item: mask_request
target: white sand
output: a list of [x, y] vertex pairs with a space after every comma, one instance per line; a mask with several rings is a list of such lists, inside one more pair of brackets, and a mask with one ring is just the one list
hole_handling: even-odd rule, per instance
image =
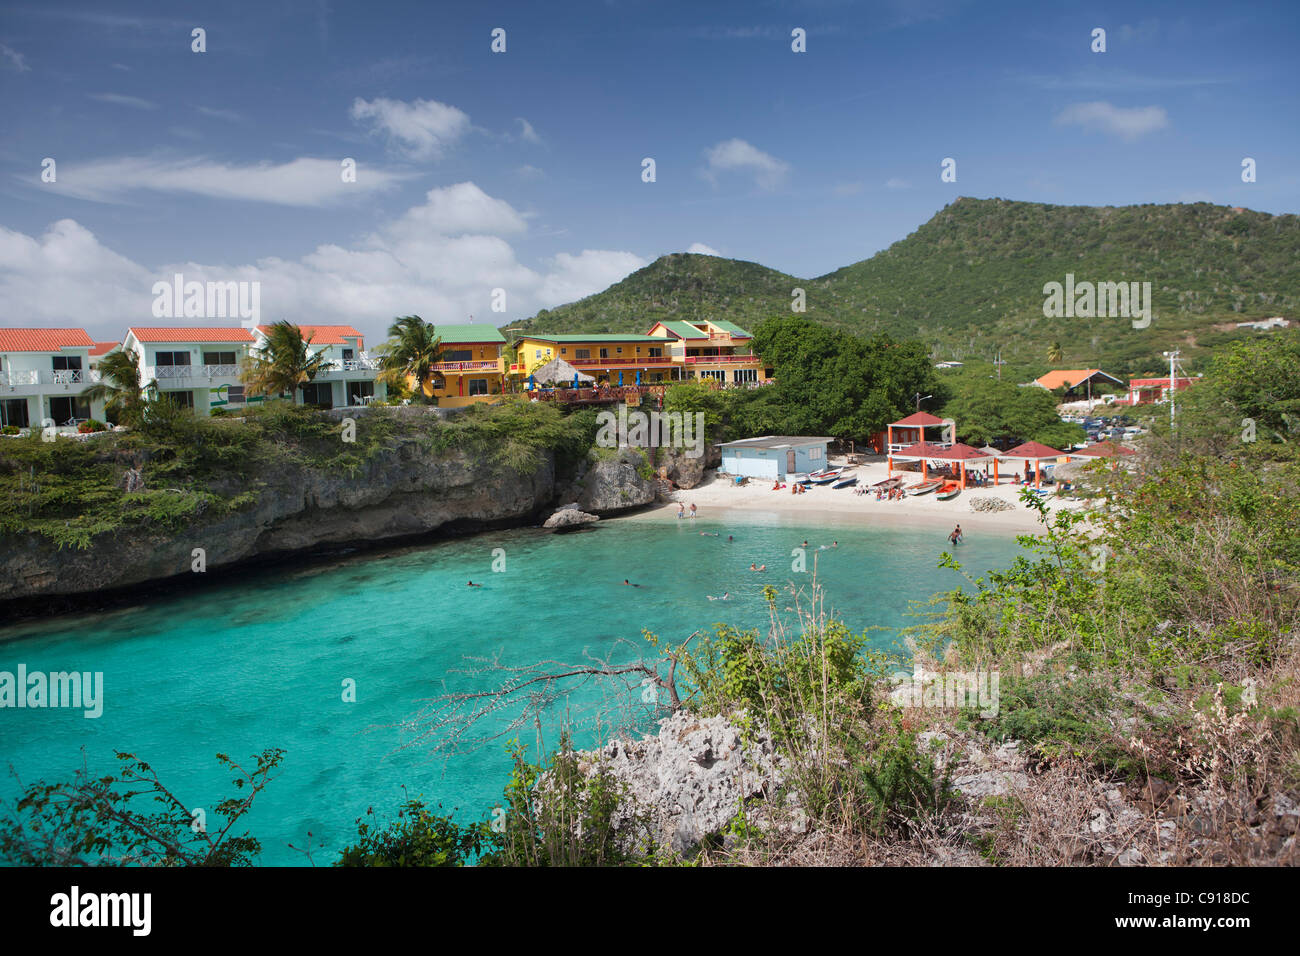
[[[792, 524], [833, 526], [848, 523], [867, 525], [926, 526], [946, 525], [949, 530], [959, 522], [965, 529], [995, 530], [1004, 533], [1024, 533], [1044, 530], [1036, 512], [1018, 500], [1019, 489], [1004, 476], [1003, 484], [978, 488], [970, 485], [955, 498], [945, 501], [936, 499], [933, 493], [896, 500], [877, 500], [874, 494], [854, 495], [854, 488], [834, 489], [829, 486], [811, 486], [805, 494], [793, 495], [788, 488], [774, 492], [771, 480], [750, 479], [747, 485], [738, 486], [729, 478], [719, 478], [710, 470], [700, 487], [673, 492], [672, 501], [619, 520], [676, 520], [679, 501], [689, 509], [693, 502], [701, 519], [724, 520], [730, 512], [787, 520]], [[856, 466], [845, 476], [859, 478], [858, 488], [889, 477], [887, 463], [883, 456], [875, 456]], [[1012, 511], [974, 512], [969, 505], [973, 498], [996, 496], [1014, 505]], [[1078, 507], [1079, 502], [1050, 495], [1047, 499], [1051, 510]], [[908, 485], [920, 480], [919, 473], [897, 472]], [[843, 459], [832, 459], [832, 465], [843, 464]]]

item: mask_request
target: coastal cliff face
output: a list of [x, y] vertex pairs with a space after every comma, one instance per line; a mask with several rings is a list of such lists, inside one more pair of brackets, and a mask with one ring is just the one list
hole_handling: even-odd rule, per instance
[[180, 531], [132, 531], [97, 536], [88, 549], [59, 548], [51, 539], [36, 535], [9, 535], [0, 540], [0, 601], [74, 595], [141, 584], [196, 573], [196, 549], [200, 549], [207, 572], [254, 559], [332, 547], [406, 538], [438, 531], [472, 531], [476, 528], [537, 521], [555, 499], [556, 471], [554, 454], [542, 452], [533, 471], [513, 470], [458, 451], [434, 453], [418, 440], [404, 440], [376, 455], [355, 478], [315, 468], [290, 467], [253, 475], [261, 487], [252, 505], [207, 523], [200, 517]]

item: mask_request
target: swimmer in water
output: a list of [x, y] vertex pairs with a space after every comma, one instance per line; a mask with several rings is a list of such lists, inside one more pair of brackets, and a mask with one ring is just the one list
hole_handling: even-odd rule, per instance
[[475, 583], [471, 581], [473, 580], [469, 581], [467, 586], [472, 587], [481, 587], [484, 585], [480, 584], [475, 584]]
[[622, 583], [623, 585], [627, 586], [638, 587], [642, 586], [639, 584], [633, 584], [626, 578]]

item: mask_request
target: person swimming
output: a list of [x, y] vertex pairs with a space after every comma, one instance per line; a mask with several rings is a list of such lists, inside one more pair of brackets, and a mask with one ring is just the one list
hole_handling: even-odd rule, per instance
[[481, 584], [477, 584], [471, 581], [470, 579], [467, 586], [472, 587], [483, 587], [483, 585]]
[[640, 587], [643, 585], [637, 584], [633, 584], [626, 578], [622, 583], [625, 586]]
[[699, 532], [700, 536], [713, 536], [717, 537], [721, 533]]
[[724, 592], [723, 596], [717, 596], [709, 595], [707, 596], [710, 601], [719, 601], [717, 600], [725, 601], [729, 600], [729, 592]]

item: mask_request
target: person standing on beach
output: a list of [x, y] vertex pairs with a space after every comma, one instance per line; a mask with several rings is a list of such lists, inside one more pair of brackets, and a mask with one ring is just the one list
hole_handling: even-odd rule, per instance
[[690, 506], [690, 518], [695, 519], [697, 516], [697, 508], [696, 504], [692, 502]]
[[679, 509], [677, 517], [681, 519], [685, 517], [685, 505], [679, 502]]

